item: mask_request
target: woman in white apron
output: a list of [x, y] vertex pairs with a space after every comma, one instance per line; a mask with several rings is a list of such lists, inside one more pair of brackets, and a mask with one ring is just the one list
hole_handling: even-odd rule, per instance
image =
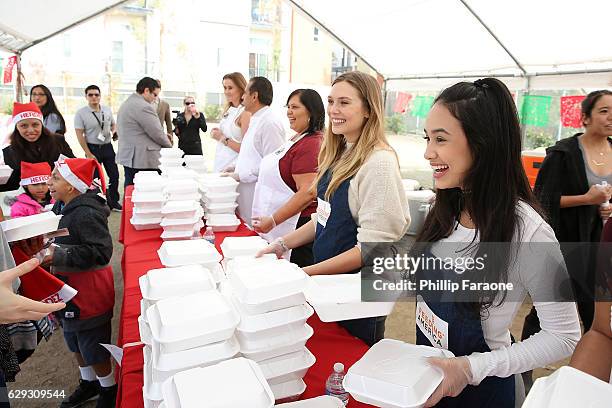
[[[259, 176], [255, 189], [252, 211], [254, 229], [264, 238], [270, 242], [291, 232], [310, 221], [311, 215], [316, 212], [316, 192], [312, 187], [317, 172], [318, 158], [325, 119], [325, 112], [321, 96], [313, 89], [297, 89], [290, 94], [287, 101], [287, 114], [291, 129], [297, 133], [277, 150], [263, 158], [260, 165]], [[290, 261], [302, 267], [313, 265], [312, 242], [291, 250]], [[284, 255], [289, 258], [289, 253]]]
[[244, 94], [247, 82], [243, 75], [238, 72], [228, 74], [224, 75], [222, 83], [223, 83], [224, 92], [227, 102], [218, 128], [211, 129], [211, 135], [217, 142], [214, 165], [214, 172], [233, 171], [243, 136], [246, 132], [249, 125], [251, 114], [245, 111], [241, 103], [242, 94]]

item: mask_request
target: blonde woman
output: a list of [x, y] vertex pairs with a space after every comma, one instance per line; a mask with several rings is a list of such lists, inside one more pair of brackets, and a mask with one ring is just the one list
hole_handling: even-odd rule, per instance
[[[316, 217], [295, 231], [277, 239], [261, 253], [275, 253], [280, 257], [285, 252], [313, 241], [314, 264], [303, 269], [310, 275], [352, 273], [358, 272], [362, 265], [359, 242], [389, 242], [399, 240], [407, 230], [410, 220], [396, 154], [387, 141], [384, 132], [382, 95], [380, 87], [373, 77], [359, 72], [350, 72], [340, 76], [333, 82], [328, 101], [327, 113], [330, 125], [326, 131], [318, 160], [319, 164], [317, 176], [315, 181], [318, 203]], [[368, 318], [344, 321], [339, 324], [371, 346], [384, 337], [385, 317]]]
[[234, 167], [238, 153], [240, 149], [242, 139], [248, 128], [250, 121], [251, 113], [244, 110], [244, 108], [241, 104], [241, 100], [247, 85], [247, 81], [241, 73], [237, 72], [224, 75], [222, 82], [225, 96], [227, 102], [218, 128], [213, 128], [211, 132], [211, 137], [218, 142], [215, 155], [214, 172], [220, 172], [226, 170], [230, 170]]

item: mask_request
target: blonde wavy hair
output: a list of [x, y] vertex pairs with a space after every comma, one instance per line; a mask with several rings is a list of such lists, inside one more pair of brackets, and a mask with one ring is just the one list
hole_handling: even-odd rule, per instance
[[384, 146], [391, 149], [384, 132], [384, 121], [382, 91], [374, 77], [358, 71], [352, 71], [341, 75], [333, 81], [332, 86], [340, 82], [346, 82], [356, 89], [368, 115], [359, 137], [351, 150], [344, 154], [346, 147], [346, 142], [343, 135], [333, 133], [331, 125], [327, 127], [324, 138], [318, 158], [318, 173], [313, 185], [315, 189], [318, 183], [328, 170], [332, 172], [331, 179], [324, 196], [327, 201], [338, 188], [341, 183], [355, 175], [366, 160], [377, 147]]

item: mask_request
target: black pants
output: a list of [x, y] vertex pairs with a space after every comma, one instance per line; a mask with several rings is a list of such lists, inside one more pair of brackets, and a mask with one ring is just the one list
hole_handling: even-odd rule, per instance
[[[91, 152], [96, 158], [99, 163], [103, 166], [108, 176], [107, 197], [108, 203], [110, 207], [116, 207], [120, 200], [118, 189], [119, 173], [115, 158], [115, 152], [111, 143], [103, 144], [100, 145], [87, 143]], [[95, 177], [99, 177], [96, 169]]]
[[156, 171], [159, 175], [161, 172], [157, 169], [140, 169], [124, 166], [124, 188], [130, 185], [134, 185], [134, 176], [140, 171]]
[[198, 134], [198, 139], [182, 141], [179, 135], [179, 141], [178, 145], [179, 149], [183, 150], [185, 155], [201, 155], [203, 154], [201, 141]]
[[[292, 249], [291, 253], [290, 262], [294, 263], [303, 268], [314, 264], [313, 253], [312, 249], [313, 243], [311, 243]], [[299, 228], [311, 220], [310, 215], [305, 217], [300, 217], [297, 222], [296, 229]]]
[[370, 347], [384, 338], [386, 317], [385, 315], [380, 317], [373, 317], [341, 321], [337, 323], [343, 327], [352, 335], [362, 340]]
[[0, 372], [0, 408], [10, 408], [10, 404], [8, 396], [8, 391], [4, 376], [4, 374], [1, 369]]

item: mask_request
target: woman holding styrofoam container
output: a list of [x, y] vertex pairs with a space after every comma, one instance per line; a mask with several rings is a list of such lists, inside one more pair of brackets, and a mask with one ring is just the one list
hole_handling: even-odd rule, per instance
[[[580, 328], [575, 302], [562, 302], [550, 295], [551, 286], [569, 279], [554, 232], [541, 216], [521, 163], [521, 133], [515, 104], [506, 86], [495, 78], [486, 78], [473, 82], [462, 82], [444, 90], [436, 99], [425, 123], [427, 146], [424, 156], [431, 164], [437, 192], [435, 202], [415, 240], [427, 258], [438, 259], [469, 257], [477, 261], [487, 250], [489, 256], [482, 275], [467, 271], [462, 275], [457, 267], [444, 271], [434, 268], [416, 271], [417, 281], [430, 280], [445, 276], [454, 279], [473, 279], [479, 283], [506, 283], [505, 288], [478, 292], [469, 301], [453, 296], [445, 300], [434, 299], [422, 290], [417, 298], [417, 344], [449, 349], [456, 357], [429, 359], [430, 364], [444, 372], [444, 379], [429, 398], [425, 406], [505, 407], [513, 408], [523, 395], [516, 395], [515, 374], [553, 363], [571, 355], [580, 337]], [[542, 322], [542, 330], [527, 340], [511, 344], [510, 327], [513, 319], [528, 293]], [[500, 250], [491, 260], [492, 244], [508, 243], [509, 248]], [[540, 251], [538, 245], [547, 244], [545, 252]]]
[[[330, 126], [326, 131], [321, 149], [316, 183], [318, 203], [317, 210], [311, 221], [294, 231], [277, 239], [258, 254], [275, 252], [279, 257], [291, 249], [313, 242], [314, 264], [303, 269], [310, 275], [354, 273], [359, 271], [362, 265], [359, 242], [389, 242], [399, 240], [407, 230], [410, 219], [396, 154], [387, 141], [384, 132], [382, 94], [380, 87], [374, 78], [361, 72], [348, 72], [334, 80], [328, 100], [327, 113], [329, 117]], [[371, 345], [384, 337], [385, 316], [343, 321], [339, 323], [351, 333]]]
[[[316, 194], [313, 183], [317, 175], [317, 160], [323, 135], [322, 130], [325, 124], [325, 111], [321, 97], [314, 89], [297, 89], [290, 94], [287, 100], [287, 113], [291, 129], [297, 133], [277, 150], [263, 158], [260, 167], [258, 180], [255, 189], [252, 211], [253, 227], [265, 240], [272, 241], [289, 233], [309, 222], [317, 207]], [[313, 265], [312, 244], [308, 243], [292, 250], [290, 256], [290, 261], [302, 267]]]

